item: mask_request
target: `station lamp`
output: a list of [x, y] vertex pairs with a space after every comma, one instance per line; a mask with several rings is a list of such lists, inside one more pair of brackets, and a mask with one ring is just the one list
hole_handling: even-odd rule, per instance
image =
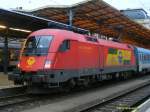
[[7, 27], [3, 25], [0, 25], [0, 29], [6, 29]]
[[[32, 31], [24, 29], [17, 28], [11, 27], [7, 28], [11, 30], [18, 31], [28, 33], [32, 32]], [[8, 26], [2, 25], [0, 25], [0, 29], [6, 29], [7, 27]]]
[[29, 30], [16, 28], [10, 27], [9, 29], [11, 30], [23, 32], [30, 33], [32, 31]]

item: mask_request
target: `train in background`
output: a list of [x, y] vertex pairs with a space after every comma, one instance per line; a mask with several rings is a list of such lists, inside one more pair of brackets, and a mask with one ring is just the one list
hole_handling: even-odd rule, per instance
[[21, 52], [20, 62], [19, 60], [18, 66], [14, 73], [9, 75], [9, 80], [13, 80], [15, 84], [22, 84], [26, 83], [30, 87], [56, 88], [63, 88], [67, 87], [71, 88], [75, 86], [87, 85], [94, 82], [116, 78], [127, 78], [136, 73], [143, 72], [148, 72], [150, 69], [150, 50], [138, 47], [128, 44], [115, 42], [107, 40], [100, 39], [86, 35], [76, 33], [71, 31], [56, 29], [44, 29], [33, 32], [29, 35], [23, 48]]
[[[8, 69], [11, 70], [16, 67], [16, 66], [18, 62], [20, 52], [21, 46], [21, 44], [17, 42], [18, 43], [14, 42], [16, 43], [8, 43]], [[4, 51], [3, 53], [4, 47], [4, 43], [0, 43], [0, 71], [3, 71], [4, 61], [3, 62], [4, 58]]]

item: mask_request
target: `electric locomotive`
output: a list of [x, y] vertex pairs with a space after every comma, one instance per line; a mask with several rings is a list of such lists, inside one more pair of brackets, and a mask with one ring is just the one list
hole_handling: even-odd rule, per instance
[[27, 39], [21, 52], [20, 60], [17, 68], [14, 73], [9, 75], [9, 79], [14, 81], [15, 84], [24, 84], [24, 82], [29, 86], [38, 86], [46, 88], [53, 88], [64, 87], [68, 86], [71, 87], [83, 85], [85, 86], [93, 82], [97, 81], [108, 80], [108, 79], [124, 77], [125, 78], [131, 75], [132, 73], [137, 71], [137, 67], [135, 54], [134, 47], [128, 44], [126, 44], [100, 39], [86, 35], [75, 33], [71, 31], [55, 29], [43, 29], [34, 32], [29, 35]]

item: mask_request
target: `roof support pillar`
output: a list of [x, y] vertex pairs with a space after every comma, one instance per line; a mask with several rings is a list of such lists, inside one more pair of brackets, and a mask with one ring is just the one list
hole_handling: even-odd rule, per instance
[[73, 21], [74, 13], [72, 9], [70, 8], [68, 11], [69, 23], [70, 27], [71, 26], [73, 25]]
[[119, 41], [121, 41], [123, 37], [123, 32], [120, 32], [118, 38]]
[[124, 26], [122, 25], [118, 25], [117, 27], [116, 25], [114, 29], [118, 32], [118, 38], [117, 38], [120, 42], [124, 35]]
[[6, 30], [6, 34], [4, 40], [4, 44], [3, 55], [4, 53], [3, 57], [3, 61], [4, 67], [3, 65], [4, 73], [7, 74], [8, 70], [8, 61], [9, 63], [8, 58], [8, 54], [9, 56], [8, 49], [8, 27]]

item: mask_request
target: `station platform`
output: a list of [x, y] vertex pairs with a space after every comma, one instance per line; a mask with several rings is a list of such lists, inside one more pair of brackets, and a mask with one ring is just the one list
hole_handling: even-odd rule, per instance
[[15, 87], [15, 86], [12, 81], [9, 81], [8, 79], [8, 75], [3, 73], [4, 72], [0, 72], [0, 89], [6, 88]]

